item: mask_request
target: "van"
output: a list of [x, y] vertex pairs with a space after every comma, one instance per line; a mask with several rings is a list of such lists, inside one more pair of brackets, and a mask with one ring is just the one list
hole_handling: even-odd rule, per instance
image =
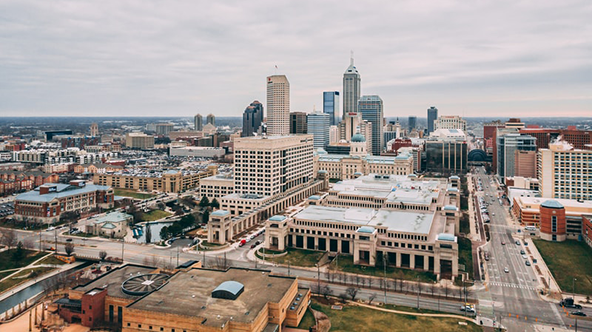
[[536, 227], [534, 226], [527, 226], [526, 225], [525, 230], [531, 231], [535, 231], [536, 229]]

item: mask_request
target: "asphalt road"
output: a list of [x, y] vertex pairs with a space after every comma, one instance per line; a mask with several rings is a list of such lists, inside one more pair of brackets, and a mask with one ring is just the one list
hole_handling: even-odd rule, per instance
[[[506, 326], [513, 326], [517, 329], [523, 330], [524, 321], [531, 322], [538, 321], [565, 327], [574, 324], [574, 319], [566, 317], [561, 308], [556, 304], [547, 302], [540, 298], [537, 293], [540, 289], [532, 260], [528, 255], [528, 251], [518, 232], [519, 226], [512, 225], [507, 205], [500, 205], [498, 197], [501, 196], [492, 177], [485, 175], [482, 169], [478, 167], [475, 178], [481, 178], [483, 192], [477, 192], [477, 196], [485, 197], [485, 201], [489, 204], [488, 209], [491, 221], [490, 226], [490, 242], [482, 248], [490, 253], [490, 260], [486, 263], [489, 280], [486, 290], [478, 293], [480, 307], [484, 314], [489, 314], [501, 321]], [[578, 327], [592, 329], [592, 321], [578, 321]], [[588, 316], [592, 315], [592, 309], [583, 309]], [[525, 251], [527, 258], [522, 257], [521, 250]], [[526, 265], [527, 259], [531, 263], [531, 267]], [[515, 241], [521, 242], [518, 246]], [[508, 272], [504, 272], [507, 267]]]

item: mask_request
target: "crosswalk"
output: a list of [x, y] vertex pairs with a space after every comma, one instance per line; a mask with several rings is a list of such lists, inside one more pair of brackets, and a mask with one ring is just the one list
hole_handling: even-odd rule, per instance
[[517, 288], [531, 290], [538, 290], [536, 289], [538, 288], [529, 286], [516, 284], [512, 283], [502, 282], [496, 282], [494, 281], [489, 283], [491, 284], [489, 285], [498, 286], [510, 288]]

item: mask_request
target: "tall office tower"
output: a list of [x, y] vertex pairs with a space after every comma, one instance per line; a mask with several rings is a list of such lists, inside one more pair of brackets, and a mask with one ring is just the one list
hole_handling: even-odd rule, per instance
[[194, 130], [197, 131], [202, 131], [203, 127], [203, 118], [201, 114], [196, 114], [194, 117]]
[[208, 114], [207, 117], [207, 121], [206, 119], [207, 124], [210, 124], [214, 126], [216, 125], [215, 122], [215, 116], [212, 114]]
[[347, 113], [344, 118], [339, 125], [339, 140], [345, 140], [351, 143], [351, 138], [358, 132], [363, 135], [366, 139], [367, 148], [367, 152], [371, 154], [372, 152], [372, 133], [373, 127], [371, 122], [362, 119], [362, 113]]
[[362, 119], [372, 123], [372, 155], [380, 155], [384, 147], [383, 138], [383, 101], [378, 95], [367, 95], [360, 98], [358, 105], [358, 110], [362, 115]]
[[509, 133], [497, 136], [497, 173], [503, 183], [505, 183], [505, 177], [512, 177], [515, 175], [516, 151], [536, 151], [536, 138], [531, 136], [517, 133]]
[[455, 129], [462, 130], [466, 135], [466, 121], [459, 116], [455, 115], [453, 116], [441, 116], [437, 118], [434, 122], [433, 130], [444, 129]]
[[245, 110], [243, 114], [243, 125], [242, 130], [241, 137], [245, 137], [254, 136], [255, 133], [260, 133], [261, 127], [263, 120], [263, 105], [259, 101], [255, 100]]
[[329, 127], [329, 142], [330, 144], [338, 142], [340, 140], [339, 133], [339, 127], [335, 125]]
[[[254, 194], [268, 196], [273, 196], [284, 192], [294, 187], [306, 184], [313, 179], [313, 136], [307, 134], [288, 136], [264, 136], [236, 138], [234, 142], [234, 190], [236, 194]], [[267, 165], [271, 168], [267, 168], [262, 165]]]
[[414, 128], [415, 130], [417, 122], [417, 117], [415, 116], [409, 116], [408, 119], [408, 130], [409, 134]]
[[326, 113], [318, 112], [314, 112], [307, 115], [307, 133], [312, 134], [314, 139], [314, 148], [325, 148], [329, 144], [330, 140], [330, 129], [331, 115]]
[[434, 122], [438, 117], [438, 110], [436, 107], [432, 106], [427, 111], [427, 131], [428, 135], [432, 132], [434, 131]]
[[550, 143], [548, 149], [539, 149], [537, 170], [541, 195], [545, 198], [572, 199], [583, 201], [592, 201], [592, 174], [589, 164], [592, 159], [592, 150], [574, 149], [571, 144], [562, 140]]
[[99, 136], [98, 124], [96, 123], [92, 123], [90, 127], [90, 136], [95, 137]]
[[340, 111], [339, 104], [339, 91], [324, 91], [323, 94], [323, 113], [330, 114], [330, 123], [333, 127], [333, 125], [338, 125], [341, 119], [339, 115]]
[[270, 135], [288, 135], [290, 132], [290, 88], [289, 81], [285, 75], [273, 75], [268, 77], [267, 78], [267, 133]]
[[290, 112], [289, 115], [289, 134], [306, 134], [307, 132], [307, 114], [304, 112]]
[[343, 79], [343, 118], [348, 113], [358, 113], [358, 102], [360, 98], [361, 94], [361, 79], [360, 75], [358, 71], [354, 65], [354, 61], [353, 56], [350, 60], [350, 65], [344, 74]]

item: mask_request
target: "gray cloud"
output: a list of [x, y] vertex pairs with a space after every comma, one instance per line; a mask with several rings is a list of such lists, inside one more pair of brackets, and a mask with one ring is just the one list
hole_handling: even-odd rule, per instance
[[362, 94], [378, 94], [384, 99], [386, 116], [425, 115], [425, 109], [436, 104], [443, 114], [522, 116], [556, 115], [589, 116], [592, 112], [592, 26], [589, 22], [592, 10], [590, 1], [286, 1], [106, 1], [20, 1], [0, 1], [0, 115], [186, 115], [212, 112], [221, 116], [238, 116], [253, 99], [265, 100], [265, 77], [275, 72], [275, 64], [291, 81], [292, 109], [310, 111], [314, 105], [321, 110], [323, 90], [341, 90], [342, 73], [348, 65], [350, 49], [354, 51], [356, 64], [362, 76]]

